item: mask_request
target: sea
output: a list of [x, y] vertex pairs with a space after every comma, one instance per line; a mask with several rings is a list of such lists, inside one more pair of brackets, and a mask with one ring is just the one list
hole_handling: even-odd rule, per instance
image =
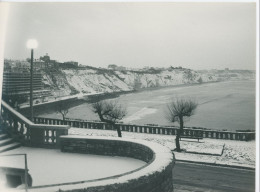
[[[115, 99], [127, 107], [127, 116], [121, 121], [125, 123], [145, 125], [144, 124], [171, 125], [178, 126], [178, 123], [169, 122], [166, 117], [167, 109], [167, 104], [176, 98], [190, 98], [196, 100], [198, 104], [198, 106], [193, 116], [185, 120], [184, 126], [191, 127], [199, 127], [218, 130], [226, 130], [230, 131], [243, 130], [255, 130], [255, 107], [256, 109], [255, 96], [256, 93], [254, 80], [242, 80], [238, 81], [228, 81], [191, 85], [185, 85], [181, 86], [160, 88], [161, 89], [146, 90], [134, 93], [124, 94]], [[92, 111], [91, 104], [85, 103], [78, 106], [70, 108], [67, 118], [89, 120], [99, 120], [98, 116]], [[44, 117], [61, 118], [61, 115], [55, 112], [41, 114], [40, 116]]]

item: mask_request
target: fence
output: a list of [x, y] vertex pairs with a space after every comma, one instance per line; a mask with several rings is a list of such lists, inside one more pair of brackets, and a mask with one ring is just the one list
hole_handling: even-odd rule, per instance
[[60, 143], [59, 136], [62, 135], [68, 135], [69, 126], [57, 125], [35, 124], [18, 112], [16, 111], [6, 103], [3, 100], [1, 106], [1, 118], [2, 116], [1, 129], [7, 133], [13, 138], [17, 141], [22, 143], [22, 145], [34, 147], [53, 148], [58, 148]]
[[[200, 129], [184, 128], [184, 132], [183, 135], [186, 136], [199, 136], [205, 138], [221, 139], [236, 140], [247, 141], [255, 139], [255, 132], [238, 132], [224, 131], [212, 130]], [[70, 119], [64, 120], [48, 118], [39, 117], [35, 117], [34, 120], [35, 123], [47, 124], [52, 125], [68, 125], [72, 127], [78, 128], [95, 129], [112, 130], [112, 126], [109, 124], [102, 122], [98, 122], [79, 120], [74, 120]], [[118, 125], [122, 131], [130, 132], [143, 133], [153, 134], [172, 135], [176, 135], [179, 128], [175, 127], [168, 127], [158, 126], [146, 125], [142, 125], [124, 124], [120, 123], [116, 125]]]

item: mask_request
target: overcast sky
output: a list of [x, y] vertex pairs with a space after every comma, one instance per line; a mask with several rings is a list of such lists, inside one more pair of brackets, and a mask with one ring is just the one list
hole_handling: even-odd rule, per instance
[[37, 58], [48, 53], [51, 58], [62, 62], [70, 60], [78, 61], [80, 64], [106, 68], [108, 64], [115, 64], [128, 67], [141, 67], [146, 66], [157, 67], [180, 66], [195, 69], [220, 69], [228, 67], [232, 69], [255, 69], [256, 21], [255, 3], [180, 3], [176, 2], [160, 3], [135, 3], [131, 2], [107, 3], [10, 3], [5, 45], [5, 58], [24, 59], [31, 55], [26, 46], [27, 39], [34, 38], [38, 40], [39, 46], [35, 52]]

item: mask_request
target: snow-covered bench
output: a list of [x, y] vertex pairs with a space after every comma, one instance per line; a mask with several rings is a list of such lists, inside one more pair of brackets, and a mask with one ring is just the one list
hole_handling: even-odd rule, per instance
[[181, 138], [196, 139], [198, 140], [198, 143], [200, 139], [204, 139], [203, 138], [202, 136], [197, 136], [185, 135], [181, 135], [180, 138], [181, 141]]

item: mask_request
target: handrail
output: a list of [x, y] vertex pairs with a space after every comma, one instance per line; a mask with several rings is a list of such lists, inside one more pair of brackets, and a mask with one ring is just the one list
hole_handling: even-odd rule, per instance
[[36, 124], [32, 123], [34, 124], [30, 125], [30, 127], [41, 129], [50, 129], [54, 127], [56, 128], [54, 129], [59, 129], [62, 130], [71, 128], [67, 125], [52, 125], [40, 124]]
[[21, 120], [24, 122], [22, 123], [25, 123], [29, 125], [31, 125], [35, 124], [21, 114], [15, 110], [4, 101], [2, 99], [2, 103], [1, 104], [9, 111], [16, 116]]

